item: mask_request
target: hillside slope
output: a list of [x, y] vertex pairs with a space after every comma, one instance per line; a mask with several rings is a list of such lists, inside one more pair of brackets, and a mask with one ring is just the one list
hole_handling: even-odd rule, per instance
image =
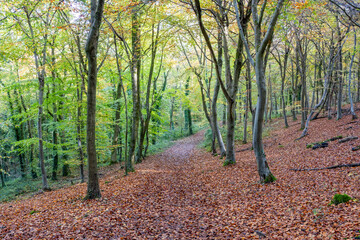
[[308, 136], [298, 141], [294, 141], [301, 134], [299, 122], [291, 122], [289, 129], [284, 129], [281, 119], [272, 124], [270, 136], [265, 139], [265, 149], [271, 170], [278, 180], [274, 183], [267, 185], [259, 185], [254, 154], [249, 150], [250, 144], [237, 146], [237, 165], [223, 167], [220, 159], [197, 147], [204, 137], [202, 132], [181, 140], [163, 153], [148, 157], [144, 162], [136, 166], [136, 172], [124, 178], [121, 171], [109, 175], [101, 179], [102, 198], [98, 200], [83, 201], [87, 185], [79, 184], [71, 187], [37, 195], [30, 199], [0, 204], [0, 239], [59, 239], [63, 238], [88, 239], [257, 239], [261, 233], [272, 239], [328, 239], [353, 238], [360, 235], [360, 203], [356, 200], [335, 206], [328, 204], [335, 193], [345, 193], [360, 200], [360, 168], [341, 168], [330, 170], [294, 172], [288, 169], [323, 167], [340, 164], [360, 162], [360, 151], [354, 152], [350, 149], [360, 144], [359, 139], [343, 143], [335, 141], [329, 143], [329, 147], [314, 150], [305, 148], [307, 143], [322, 141], [339, 135], [346, 136], [360, 136], [360, 120], [353, 122], [347, 114], [339, 121], [322, 118], [311, 122]]

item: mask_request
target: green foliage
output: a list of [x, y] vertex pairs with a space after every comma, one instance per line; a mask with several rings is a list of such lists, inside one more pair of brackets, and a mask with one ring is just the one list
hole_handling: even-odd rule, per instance
[[330, 205], [334, 204], [337, 205], [343, 203], [350, 202], [348, 201], [352, 200], [352, 198], [346, 194], [335, 194], [333, 198], [330, 203]]
[[277, 180], [275, 176], [271, 173], [264, 179], [264, 182], [265, 184], [275, 182]]
[[212, 133], [211, 128], [209, 128], [205, 131], [204, 136], [204, 140], [201, 145], [201, 147], [207, 149], [205, 150], [209, 152], [211, 151], [212, 137]]
[[306, 146], [307, 150], [308, 148], [312, 148], [316, 143], [310, 143], [312, 144], [307, 144]]
[[[26, 178], [16, 178], [6, 182], [6, 186], [3, 188], [1, 188], [0, 201], [1, 202], [5, 202], [13, 200], [18, 198], [19, 197], [30, 196], [37, 192], [38, 192], [40, 188], [41, 190], [42, 184], [41, 178], [34, 179]], [[71, 181], [67, 179], [58, 180], [56, 181], [49, 179], [49, 184], [51, 185], [52, 189], [56, 189], [61, 188], [65, 186], [70, 186], [72, 181]]]
[[312, 148], [316, 145], [321, 145], [325, 143], [329, 143], [327, 142], [338, 140], [344, 138], [342, 137], [344, 136], [340, 135], [329, 139], [327, 139], [323, 141], [314, 142], [306, 145], [306, 148]]
[[37, 210], [33, 210], [28, 214], [32, 215], [36, 213], [37, 213], [41, 212]]
[[230, 165], [237, 163], [234, 161], [225, 160], [223, 163], [223, 165], [224, 167]]
[[[171, 147], [174, 143], [175, 140], [188, 136], [187, 132], [183, 130], [180, 126], [180, 128], [175, 128], [174, 130], [164, 131], [164, 133], [156, 138], [156, 144], [152, 145], [150, 144], [149, 148], [148, 149], [148, 155], [150, 155], [158, 153], [162, 151], [167, 148]], [[203, 126], [200, 124], [193, 124], [194, 134], [199, 131], [203, 129]]]
[[41, 189], [41, 180], [39, 179], [35, 180], [25, 179], [23, 179], [18, 178], [13, 180], [6, 182], [6, 187], [5, 187], [1, 189], [0, 202], [5, 201], [9, 201], [14, 199], [18, 196], [27, 193], [34, 192], [40, 189]]

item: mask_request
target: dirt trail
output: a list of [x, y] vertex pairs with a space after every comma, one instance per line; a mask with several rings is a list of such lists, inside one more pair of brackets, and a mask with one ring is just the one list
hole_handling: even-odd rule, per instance
[[[0, 238], [8, 239], [48, 238], [90, 238], [119, 239], [123, 237], [127, 239], [174, 239], [194, 237], [206, 239], [210, 237], [211, 232], [205, 230], [211, 228], [210, 219], [205, 212], [212, 210], [205, 195], [212, 190], [202, 182], [201, 174], [206, 168], [202, 160], [204, 152], [197, 147], [203, 137], [203, 131], [192, 136], [179, 140], [171, 147], [162, 153], [148, 157], [144, 162], [136, 166], [136, 172], [131, 174], [127, 177], [122, 177], [120, 172], [104, 178], [101, 182], [102, 196], [101, 200], [84, 201], [80, 198], [85, 195], [85, 185], [83, 184], [40, 195], [28, 200], [24, 200], [16, 204], [12, 203], [0, 205]], [[198, 215], [199, 207], [204, 214]], [[211, 199], [210, 204], [215, 205]]]

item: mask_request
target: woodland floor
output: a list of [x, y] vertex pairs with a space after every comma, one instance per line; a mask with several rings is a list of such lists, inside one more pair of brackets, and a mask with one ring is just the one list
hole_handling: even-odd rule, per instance
[[87, 185], [80, 184], [54, 191], [36, 195], [29, 199], [0, 204], [0, 239], [72, 239], [258, 239], [257, 231], [264, 233], [270, 239], [353, 239], [360, 234], [360, 200], [338, 205], [328, 205], [335, 193], [345, 193], [355, 198], [360, 198], [360, 168], [341, 168], [330, 170], [295, 172], [288, 169], [295, 168], [311, 168], [360, 162], [360, 151], [352, 152], [350, 148], [360, 144], [360, 139], [344, 143], [330, 142], [329, 147], [315, 150], [305, 148], [307, 143], [325, 140], [339, 135], [348, 136], [360, 136], [360, 119], [353, 123], [349, 114], [339, 121], [323, 118], [311, 122], [308, 136], [298, 141], [293, 141], [301, 134], [299, 121], [290, 122], [290, 127], [284, 130], [282, 121], [278, 120], [271, 124], [270, 136], [265, 139], [265, 149], [270, 167], [277, 179], [276, 183], [265, 185], [259, 185], [254, 154], [251, 150], [239, 151], [250, 147], [250, 144], [237, 146], [236, 165], [224, 167], [221, 160], [197, 146], [202, 141], [204, 133], [200, 132], [193, 136], [177, 141], [175, 145], [159, 154], [148, 157], [144, 162], [136, 166], [136, 172], [124, 178], [122, 171], [115, 171], [101, 178], [102, 199], [83, 201]]

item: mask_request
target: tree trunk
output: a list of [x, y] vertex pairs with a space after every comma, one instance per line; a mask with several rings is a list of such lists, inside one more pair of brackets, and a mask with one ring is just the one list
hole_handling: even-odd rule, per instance
[[256, 62], [255, 66], [256, 76], [256, 80], [258, 88], [258, 96], [256, 110], [254, 125], [253, 134], [253, 145], [258, 167], [258, 173], [260, 177], [260, 182], [267, 183], [265, 182], [272, 181], [273, 176], [268, 166], [264, 151], [262, 139], [264, 117], [266, 98], [266, 86], [264, 73], [263, 69], [263, 65], [262, 56], [260, 55], [256, 57]]
[[225, 126], [226, 124], [227, 109], [226, 111], [227, 107], [226, 104], [222, 104], [223, 109], [222, 120], [222, 125]]
[[77, 127], [77, 138], [78, 148], [79, 160], [80, 166], [79, 164], [80, 170], [80, 175], [81, 183], [85, 182], [84, 169], [84, 155], [82, 145], [82, 134], [83, 122], [81, 118], [82, 116], [82, 110], [83, 92], [82, 87], [78, 86], [77, 89], [77, 105], [78, 103], [77, 110], [77, 119], [76, 123]]
[[263, 127], [266, 98], [266, 91], [265, 72], [264, 59], [266, 60], [267, 54], [263, 57], [266, 50], [270, 44], [278, 17], [283, 4], [284, 0], [279, 0], [272, 16], [264, 37], [261, 41], [263, 34], [261, 28], [261, 20], [259, 20], [258, 11], [258, 2], [254, 0], [251, 4], [251, 11], [252, 11], [255, 39], [256, 58], [254, 60], [251, 55], [249, 46], [245, 39], [244, 32], [240, 20], [238, 6], [238, 2], [234, 0], [235, 9], [236, 13], [238, 26], [240, 31], [239, 32], [245, 46], [246, 52], [248, 57], [255, 69], [256, 79], [258, 90], [258, 98], [255, 117], [253, 133], [253, 145], [257, 163], [260, 182], [267, 183], [275, 181], [276, 179], [272, 174], [270, 170], [265, 156], [262, 138]]
[[[230, 99], [227, 99], [227, 121], [226, 150], [226, 159], [223, 165], [233, 164], [236, 162], [235, 157], [235, 137], [236, 115], [236, 101], [239, 83], [240, 73], [242, 65], [243, 45], [243, 41], [239, 35], [238, 39], [235, 60], [234, 73], [232, 77], [230, 67], [230, 59], [228, 46], [227, 41], [227, 34], [228, 36], [227, 25], [225, 31], [223, 38], [224, 44], [224, 52], [225, 72], [227, 89]], [[247, 28], [247, 23], [246, 21], [242, 24], [245, 29]]]
[[120, 102], [122, 87], [122, 75], [121, 68], [118, 55], [117, 44], [116, 37], [114, 37], [115, 49], [116, 59], [116, 63], [119, 77], [119, 81], [117, 85], [116, 91], [114, 95], [115, 106], [115, 110], [114, 125], [113, 124], [114, 132], [112, 144], [113, 148], [111, 152], [111, 164], [114, 164], [118, 162], [117, 156], [119, 147], [119, 139], [121, 142], [121, 137], [119, 137], [121, 133], [120, 128], [120, 117], [121, 111]]
[[132, 123], [130, 144], [129, 145], [129, 152], [127, 162], [125, 166], [126, 172], [130, 172], [134, 171], [133, 164], [135, 161], [135, 156], [136, 144], [138, 136], [138, 130], [140, 118], [140, 77], [141, 57], [140, 46], [141, 42], [140, 38], [140, 34], [139, 9], [135, 6], [132, 10], [132, 48], [131, 73], [132, 88], [133, 108], [132, 117], [133, 115]]
[[98, 176], [97, 164], [96, 141], [95, 129], [96, 123], [96, 95], [97, 73], [97, 52], [99, 35], [99, 31], [101, 23], [104, 5], [104, 0], [98, 0], [98, 4], [96, 0], [91, 0], [91, 28], [87, 40], [85, 49], [88, 61], [88, 86], [87, 109], [87, 142], [88, 164], [88, 183], [86, 199], [92, 199], [101, 197]]
[[128, 121], [128, 107], [127, 96], [124, 87], [123, 83], [122, 86], [122, 91], [124, 99], [125, 107], [125, 144], [124, 142], [125, 146], [124, 150], [125, 154], [124, 158], [125, 160], [125, 175], [127, 176], [128, 174], [126, 166], [128, 159], [128, 130], [129, 126]]
[[286, 48], [285, 51], [284, 63], [284, 67], [282, 68], [281, 81], [281, 94], [282, 110], [284, 121], [285, 127], [287, 128], [289, 127], [286, 114], [286, 104], [284, 96], [284, 88], [286, 76], [287, 65], [289, 53], [290, 53], [290, 49], [288, 48]]
[[[53, 141], [53, 161], [52, 176], [52, 180], [57, 180], [57, 174], [59, 158], [58, 151], [58, 140], [57, 123], [58, 119], [57, 114], [57, 104], [55, 101], [53, 104], [53, 115], [54, 129], [52, 133]], [[54, 43], [55, 45], [55, 40], [54, 38], [53, 43], [53, 44], [51, 48], [51, 52], [52, 58], [51, 62], [52, 68], [51, 72], [52, 76], [53, 93], [54, 97], [57, 93], [56, 92], [56, 86], [55, 79], [56, 81], [55, 64], [55, 48]]]
[[356, 52], [356, 32], [354, 29], [354, 50], [351, 60], [349, 68], [348, 85], [348, 95], [350, 103], [350, 109], [352, 116], [352, 118], [353, 120], [358, 118], [356, 114], [354, 109], [353, 100], [351, 92], [351, 86], [352, 68]]
[[[174, 109], [174, 103], [175, 99], [173, 96], [171, 99], [170, 115], [170, 130], [174, 130], [174, 123], [173, 119]], [[152, 143], [155, 144], [155, 142]]]
[[[148, 133], [149, 126], [151, 118], [152, 108], [152, 104], [150, 103], [150, 99], [152, 96], [151, 92], [151, 88], [152, 84], [154, 85], [154, 89], [153, 94], [155, 93], [156, 85], [156, 77], [153, 84], [153, 77], [156, 57], [158, 45], [160, 29], [160, 24], [159, 22], [156, 31], [156, 35], [155, 32], [155, 28], [153, 23], [152, 30], [151, 55], [151, 60], [148, 78], [147, 88], [146, 95], [146, 100], [145, 104], [146, 114], [145, 118], [141, 120], [141, 125], [139, 142], [137, 158], [136, 157], [136, 162], [139, 163], [145, 156], [143, 152], [145, 137]], [[167, 76], [165, 73], [165, 83], [167, 80]], [[161, 67], [161, 65], [159, 70], [160, 72]]]
[[[340, 120], [342, 117], [342, 100], [343, 82], [343, 71], [342, 57], [342, 48], [341, 48], [338, 54], [337, 65], [337, 77], [338, 83], [337, 102], [337, 120]], [[338, 17], [336, 17], [337, 21], [337, 33], [339, 40], [339, 44], [341, 44], [341, 34], [340, 23]]]
[[358, 59], [357, 74], [357, 93], [356, 102], [360, 102], [360, 54]]
[[[39, 158], [40, 166], [42, 177], [42, 186], [43, 190], [50, 190], [47, 180], [44, 158], [43, 141], [42, 123], [43, 111], [43, 97], [44, 93], [45, 73], [46, 54], [47, 50], [47, 41], [48, 37], [47, 32], [43, 37], [42, 61], [41, 62], [37, 50], [37, 45], [35, 42], [35, 37], [32, 26], [31, 21], [31, 13], [25, 8], [24, 10], [27, 16], [27, 21], [30, 31], [30, 35], [32, 39], [33, 43], [33, 50], [34, 58], [37, 74], [39, 86], [38, 88], [39, 92], [38, 103], [39, 103], [38, 110], [38, 122], [37, 126], [39, 143]], [[45, 28], [49, 23], [49, 15], [47, 15], [46, 19]]]
[[273, 107], [273, 93], [272, 89], [271, 74], [271, 65], [269, 65], [269, 76], [268, 80], [269, 84], [269, 98], [267, 99], [270, 99], [270, 105], [269, 110], [268, 121], [271, 122]]
[[[211, 116], [213, 127], [212, 126], [213, 135], [213, 139], [217, 139], [218, 144], [220, 152], [220, 156], [223, 157], [226, 155], [226, 150], [225, 146], [220, 130], [218, 122], [217, 103], [220, 87], [220, 80], [217, 76], [216, 80], [211, 106], [212, 111], [211, 112]], [[218, 68], [222, 70], [223, 62], [223, 51], [222, 36], [222, 32], [220, 27], [218, 27]]]
[[0, 161], [1, 165], [0, 163], [0, 176], [2, 187], [3, 188], [6, 186], [4, 176], [4, 167], [3, 160], [1, 157]]
[[248, 133], [247, 132], [247, 128], [248, 112], [250, 111], [252, 115], [252, 124], [251, 129], [253, 129], [254, 124], [254, 111], [252, 108], [252, 104], [251, 85], [251, 65], [249, 60], [246, 60], [246, 102], [245, 117], [244, 121], [243, 138], [243, 142], [244, 144], [247, 143], [247, 137]]
[[[326, 102], [328, 101], [331, 89], [331, 78], [333, 70], [334, 64], [334, 60], [335, 50], [333, 45], [332, 45], [330, 50], [328, 67], [325, 75], [325, 79], [324, 83], [323, 92], [322, 96], [320, 100], [314, 107], [311, 111], [307, 118], [306, 122], [305, 127], [300, 138], [304, 137], [307, 133], [308, 128], [310, 120], [312, 119], [314, 113], [318, 108], [322, 109]], [[317, 113], [314, 118], [317, 117], [318, 113]]]
[[38, 114], [38, 128], [39, 148], [39, 157], [40, 167], [42, 175], [43, 190], [48, 190], [50, 189], [48, 185], [44, 159], [43, 140], [42, 124], [43, 110], [43, 104], [44, 84], [44, 76], [41, 74], [39, 77], [39, 98], [38, 103], [39, 101]]
[[[192, 135], [193, 133], [192, 123], [191, 112], [190, 108], [187, 105], [185, 111], [184, 109], [185, 121], [185, 129], [187, 129], [188, 133], [188, 135]], [[186, 81], [185, 88], [185, 96], [188, 97], [190, 92], [189, 87], [190, 77], [188, 77]]]
[[291, 61], [291, 73], [292, 73], [291, 77], [292, 83], [292, 91], [291, 100], [292, 104], [291, 109], [292, 117], [293, 121], [295, 121], [297, 120], [296, 113], [296, 104], [295, 106], [296, 98], [296, 89], [297, 87], [295, 81], [295, 76], [293, 64], [293, 61]]

